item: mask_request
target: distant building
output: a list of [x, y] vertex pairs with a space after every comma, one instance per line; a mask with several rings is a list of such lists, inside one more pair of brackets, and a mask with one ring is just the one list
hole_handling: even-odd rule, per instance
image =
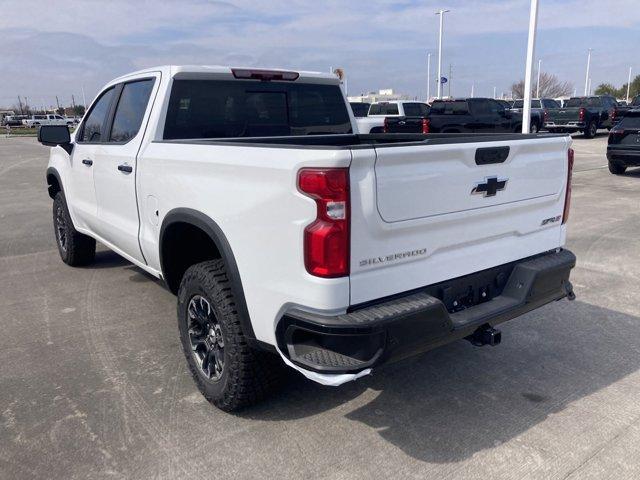
[[371, 103], [383, 101], [408, 100], [415, 99], [407, 95], [395, 93], [392, 89], [382, 89], [377, 92], [371, 92], [364, 94], [356, 96], [349, 96], [348, 99], [351, 102], [362, 102]]

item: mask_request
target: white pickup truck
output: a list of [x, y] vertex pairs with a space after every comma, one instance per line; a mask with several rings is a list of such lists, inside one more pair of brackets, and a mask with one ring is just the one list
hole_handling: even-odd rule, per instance
[[74, 124], [73, 119], [69, 119], [57, 114], [39, 114], [35, 115], [32, 115], [22, 120], [22, 124], [27, 127], [31, 128], [35, 128], [44, 125], [65, 125], [70, 126]]
[[429, 105], [425, 103], [416, 101], [385, 101], [383, 102], [377, 102], [370, 105], [367, 116], [356, 118], [356, 122], [358, 133], [362, 134], [377, 133], [384, 133], [385, 118], [390, 117], [425, 117], [429, 111]]
[[52, 148], [46, 177], [53, 204], [54, 233], [62, 260], [69, 265], [87, 265], [94, 259], [96, 240], [161, 280], [177, 295], [178, 327], [186, 359], [199, 389], [214, 405], [229, 411], [257, 402], [271, 389], [284, 363], [321, 384], [338, 385], [367, 374], [385, 362], [419, 353], [463, 337], [479, 345], [500, 343], [498, 324], [563, 297], [574, 298], [569, 276], [576, 257], [564, 247], [573, 155], [568, 136], [504, 134], [359, 135], [337, 78], [319, 73], [215, 67], [165, 66], [126, 75], [107, 84], [91, 106], [72, 138], [66, 126], [43, 126], [38, 139]]

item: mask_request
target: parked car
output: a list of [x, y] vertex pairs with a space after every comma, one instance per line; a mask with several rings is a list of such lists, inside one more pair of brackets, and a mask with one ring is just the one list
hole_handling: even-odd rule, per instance
[[367, 117], [369, 109], [371, 104], [366, 102], [350, 102], [350, 106], [354, 115], [354, 117], [359, 118]]
[[5, 117], [2, 124], [4, 126], [8, 126], [13, 127], [22, 126], [22, 121], [28, 117], [25, 115], [10, 115]]
[[32, 115], [22, 120], [22, 124], [27, 127], [31, 128], [35, 128], [44, 125], [66, 125], [70, 126], [73, 125], [73, 120], [61, 116], [56, 114], [39, 114], [35, 115]]
[[[549, 109], [556, 109], [560, 108], [560, 104], [556, 100], [548, 98], [533, 98], [531, 101], [531, 121], [532, 131], [536, 132], [543, 128]], [[512, 108], [512, 111], [522, 114], [523, 113], [524, 101], [522, 98], [514, 101]]]
[[612, 115], [611, 119], [613, 124], [615, 124], [621, 120], [625, 116], [627, 112], [640, 107], [640, 95], [638, 95], [627, 104], [622, 105], [619, 101], [617, 107], [612, 111]]
[[273, 386], [283, 364], [317, 382], [336, 386], [368, 374], [382, 363], [419, 353], [464, 337], [476, 345], [497, 345], [502, 337], [496, 325], [555, 300], [574, 297], [569, 277], [576, 256], [564, 249], [573, 157], [569, 137], [505, 135], [433, 137], [418, 135], [359, 135], [337, 77], [331, 74], [218, 67], [166, 66], [133, 73], [111, 81], [100, 92], [72, 137], [67, 126], [41, 126], [38, 140], [52, 147], [46, 177], [53, 204], [54, 233], [61, 260], [71, 266], [88, 265], [95, 259], [96, 239], [154, 277], [162, 279], [177, 296], [178, 329], [186, 360], [198, 388], [210, 402], [227, 411], [258, 402]]
[[367, 117], [363, 118], [357, 118], [356, 121], [358, 128], [358, 132], [362, 134], [375, 133], [382, 133], [384, 130], [384, 124], [385, 118], [396, 117], [402, 117], [406, 116], [405, 111], [407, 107], [411, 109], [428, 107], [427, 103], [412, 101], [387, 101], [383, 102], [375, 102], [370, 105]]
[[429, 122], [427, 118], [430, 111], [430, 106], [423, 103], [404, 103], [404, 116], [400, 116], [386, 117], [384, 121], [384, 133], [429, 133]]
[[609, 134], [607, 150], [607, 155], [609, 171], [613, 174], [623, 174], [628, 167], [640, 167], [640, 109], [638, 108], [627, 111], [625, 116], [613, 127]]
[[611, 129], [618, 110], [617, 101], [613, 96], [603, 95], [604, 96], [573, 97], [567, 101], [563, 107], [559, 109], [549, 110], [545, 124], [545, 128], [550, 132], [582, 132], [586, 138], [593, 138], [596, 134], [598, 129], [603, 128]]
[[488, 98], [475, 97], [466, 99], [446, 100], [437, 100], [433, 102], [427, 118], [429, 131], [433, 133], [520, 133], [522, 128], [522, 115], [505, 108], [496, 100]]

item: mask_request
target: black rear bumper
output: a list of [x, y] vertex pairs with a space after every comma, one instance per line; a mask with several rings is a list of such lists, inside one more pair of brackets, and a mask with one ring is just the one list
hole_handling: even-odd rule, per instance
[[607, 154], [607, 158], [609, 162], [615, 163], [627, 167], [631, 167], [640, 166], [640, 149], [624, 149], [620, 148], [618, 149], [608, 148]]
[[286, 354], [293, 363], [309, 370], [325, 373], [354, 373], [383, 363], [417, 354], [470, 335], [480, 328], [499, 324], [553, 301], [573, 295], [569, 274], [577, 259], [569, 250], [559, 250], [532, 257], [389, 298], [378, 302], [355, 307], [342, 315], [328, 316], [297, 310], [287, 312], [278, 325], [277, 334], [280, 350]]

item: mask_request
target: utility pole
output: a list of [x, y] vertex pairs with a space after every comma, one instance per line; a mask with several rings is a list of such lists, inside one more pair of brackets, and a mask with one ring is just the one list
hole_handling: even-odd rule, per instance
[[23, 111], [22, 102], [20, 97], [18, 94], [18, 98], [20, 110], [20, 114], [23, 115]]
[[539, 59], [538, 64], [537, 80], [536, 87], [536, 98], [540, 99], [540, 85], [541, 65], [541, 59]]
[[430, 74], [431, 76], [430, 69], [431, 57], [431, 53], [428, 53], [427, 60], [427, 96], [426, 101], [428, 102], [430, 98]]
[[588, 95], [589, 83], [590, 68], [591, 54], [592, 50], [590, 47], [588, 50], [588, 55], [586, 71], [585, 80], [585, 86], [584, 95], [586, 96]]
[[435, 15], [440, 15], [439, 31], [438, 54], [438, 77], [437, 98], [440, 99], [442, 95], [442, 69], [441, 71], [442, 63], [442, 46], [444, 19], [444, 14], [451, 10], [444, 10], [440, 9]]
[[533, 60], [535, 53], [535, 44], [538, 14], [538, 0], [531, 0], [529, 28], [525, 74], [524, 96], [522, 126], [522, 133], [530, 133], [531, 109], [531, 87], [533, 72]]
[[629, 103], [630, 90], [631, 76], [632, 71], [632, 67], [629, 67], [629, 71], [628, 82], [627, 86], [626, 99], [627, 103]]
[[84, 87], [85, 86], [81, 85], [81, 88], [83, 100], [83, 105], [86, 111], [87, 106], [86, 103], [86, 99], [85, 94]]
[[57, 94], [55, 98], [56, 98], [57, 109], [56, 113], [60, 113], [58, 111], [60, 110], [60, 106]]

